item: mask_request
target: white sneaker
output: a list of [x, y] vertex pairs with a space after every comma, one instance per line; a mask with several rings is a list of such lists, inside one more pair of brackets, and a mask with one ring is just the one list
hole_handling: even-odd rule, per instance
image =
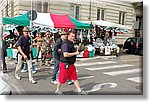
[[29, 82], [33, 83], [31, 84], [36, 84], [38, 82], [36, 81], [32, 79], [33, 80], [29, 80]]
[[14, 77], [18, 80], [21, 80], [21, 77], [17, 76]]
[[56, 90], [55, 93], [57, 95], [63, 95], [63, 92], [60, 90]]
[[25, 73], [29, 70], [26, 70], [22, 69], [21, 72], [23, 73]]
[[33, 70], [35, 71], [32, 71], [33, 74], [37, 72], [38, 71]]
[[54, 84], [57, 85], [57, 81], [55, 80], [56, 81], [50, 81]]
[[69, 85], [75, 84], [74, 83], [74, 81], [72, 80], [70, 80], [66, 83]]

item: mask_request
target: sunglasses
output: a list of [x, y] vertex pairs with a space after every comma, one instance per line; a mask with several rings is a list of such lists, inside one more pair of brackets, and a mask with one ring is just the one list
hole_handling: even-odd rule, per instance
[[30, 32], [28, 31], [22, 31], [25, 32]]

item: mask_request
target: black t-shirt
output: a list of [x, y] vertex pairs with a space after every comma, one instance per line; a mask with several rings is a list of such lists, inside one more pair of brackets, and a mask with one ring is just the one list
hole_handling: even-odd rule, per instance
[[21, 46], [21, 48], [24, 53], [27, 57], [29, 57], [30, 51], [31, 40], [28, 36], [26, 39], [26, 37], [22, 35], [19, 39], [17, 45], [17, 46]]

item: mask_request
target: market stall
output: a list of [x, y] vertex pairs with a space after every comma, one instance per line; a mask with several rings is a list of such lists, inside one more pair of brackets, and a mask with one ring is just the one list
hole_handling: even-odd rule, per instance
[[[70, 29], [68, 28], [75, 29], [92, 29], [93, 27], [92, 25], [87, 23], [83, 23], [79, 21], [68, 15], [60, 14], [44, 13], [38, 13], [37, 11], [37, 17], [33, 22], [33, 26], [35, 27], [39, 26], [40, 27], [54, 28], [66, 28]], [[2, 18], [2, 21], [4, 25], [8, 24], [12, 25], [25, 26], [30, 26], [30, 21], [27, 16], [28, 16], [26, 12], [25, 14], [10, 18]], [[35, 48], [33, 48], [33, 53], [34, 57], [36, 55]], [[13, 48], [11, 49], [9, 47], [8, 51], [10, 52], [14, 50]], [[15, 54], [9, 54], [9, 57], [13, 58], [12, 56]], [[33, 31], [33, 28], [32, 29]]]
[[97, 36], [95, 40], [94, 46], [95, 46], [97, 53], [98, 51], [100, 55], [115, 55], [119, 53], [120, 52], [120, 48], [117, 46], [116, 42], [116, 38], [115, 38], [117, 34], [118, 32], [118, 34], [122, 33], [126, 33], [133, 28], [128, 26], [123, 25], [110, 22], [101, 20], [96, 20], [98, 21], [85, 21], [85, 23], [90, 23], [88, 24], [92, 23], [95, 27], [95, 31], [96, 29]]

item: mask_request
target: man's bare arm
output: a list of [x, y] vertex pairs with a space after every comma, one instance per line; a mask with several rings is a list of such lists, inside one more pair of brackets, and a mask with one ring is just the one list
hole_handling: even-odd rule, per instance
[[64, 57], [70, 57], [80, 54], [78, 51], [76, 52], [71, 53], [65, 52], [63, 53]]

